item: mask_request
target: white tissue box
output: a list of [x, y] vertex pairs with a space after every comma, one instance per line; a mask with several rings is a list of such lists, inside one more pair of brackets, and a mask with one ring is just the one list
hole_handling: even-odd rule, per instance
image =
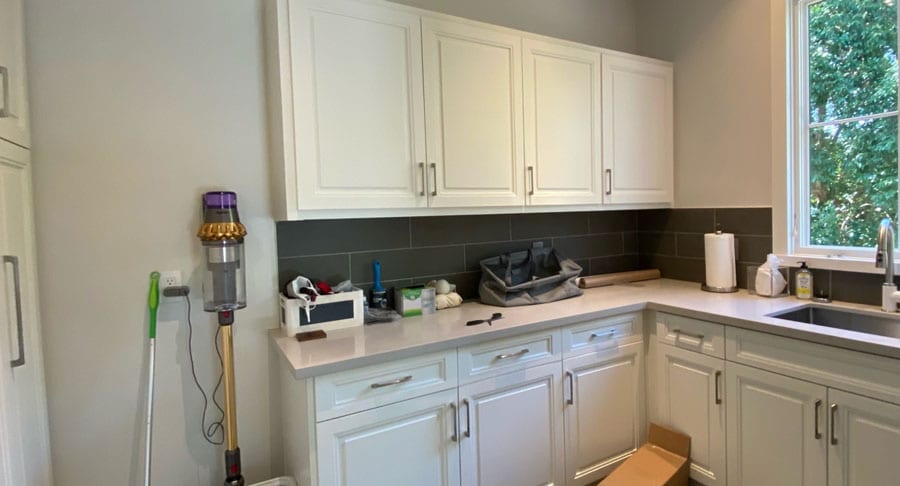
[[363, 290], [355, 290], [334, 294], [317, 296], [314, 305], [310, 310], [308, 319], [301, 300], [289, 298], [279, 294], [281, 306], [281, 328], [286, 336], [292, 336], [299, 332], [304, 332], [316, 330], [330, 330], [362, 325], [364, 321]]

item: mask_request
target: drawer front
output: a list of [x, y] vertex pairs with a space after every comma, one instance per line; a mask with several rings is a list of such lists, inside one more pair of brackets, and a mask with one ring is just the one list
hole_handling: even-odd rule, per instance
[[658, 313], [657, 322], [657, 337], [659, 341], [670, 345], [724, 359], [725, 355], [725, 336], [724, 325], [670, 314]]
[[561, 360], [561, 342], [559, 329], [554, 329], [531, 334], [493, 341], [487, 343], [459, 349], [459, 375], [461, 383], [468, 383], [486, 377], [526, 368], [532, 366]]
[[443, 390], [454, 388], [458, 386], [456, 350], [451, 350], [382, 364], [369, 366], [321, 376], [315, 378], [316, 421], [322, 421]]
[[726, 344], [727, 360], [736, 362], [831, 387], [894, 403], [900, 404], [900, 360], [853, 351], [820, 344], [737, 328], [728, 327]]
[[562, 329], [562, 341], [563, 353], [566, 358], [583, 354], [615, 348], [621, 345], [642, 341], [642, 319], [640, 313], [634, 313], [591, 321], [568, 326]]

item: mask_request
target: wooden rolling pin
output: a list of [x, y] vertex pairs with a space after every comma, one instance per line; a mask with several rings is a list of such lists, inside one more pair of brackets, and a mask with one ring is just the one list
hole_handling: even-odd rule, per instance
[[580, 289], [588, 288], [599, 287], [623, 283], [634, 282], [661, 278], [661, 272], [657, 269], [642, 270], [604, 274], [584, 277], [580, 277], [575, 281]]

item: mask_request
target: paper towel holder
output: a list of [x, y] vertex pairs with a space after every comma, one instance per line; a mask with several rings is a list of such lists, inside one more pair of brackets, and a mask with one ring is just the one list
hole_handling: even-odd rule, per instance
[[[736, 286], [724, 287], [719, 287], [709, 286], [705, 282], [701, 284], [701, 290], [714, 293], [735, 293], [740, 289]], [[735, 247], [735, 254], [737, 254], [738, 241], [736, 238], [734, 243]], [[714, 232], [718, 235], [722, 235], [723, 231], [717, 228], [718, 229]]]

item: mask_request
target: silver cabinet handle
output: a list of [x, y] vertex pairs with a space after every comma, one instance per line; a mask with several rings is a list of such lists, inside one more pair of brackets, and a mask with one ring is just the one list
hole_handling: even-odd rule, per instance
[[833, 445], [838, 445], [838, 440], [836, 434], [836, 418], [838, 407], [838, 405], [833, 403], [830, 407], [830, 411], [831, 415], [830, 417], [831, 421], [830, 426], [830, 435], [831, 433], [830, 442]]
[[704, 339], [704, 335], [699, 333], [697, 334], [685, 332], [679, 329], [675, 329], [671, 331], [676, 335], [676, 341], [682, 335], [697, 339], [702, 341]]
[[820, 411], [823, 401], [820, 399], [815, 401], [814, 408], [814, 435], [815, 439], [821, 439], [822, 435], [820, 428]]
[[604, 337], [608, 339], [614, 338], [616, 331], [617, 330], [613, 329], [612, 330], [606, 331], [603, 333], [592, 333], [589, 338], [592, 339]]
[[374, 383], [369, 386], [374, 389], [390, 386], [396, 385], [411, 381], [414, 377], [412, 375], [408, 375], [401, 378], [385, 382]]
[[612, 191], [612, 171], [611, 169], [607, 169], [605, 170], [607, 179], [606, 195], [611, 195]]
[[0, 66], [0, 78], [2, 78], [2, 92], [0, 92], [3, 101], [2, 108], [0, 108], [0, 118], [6, 118], [11, 116], [10, 107], [9, 71], [6, 66]]
[[437, 196], [437, 176], [436, 163], [431, 163], [430, 166], [433, 176], [433, 180], [434, 186], [433, 184], [431, 195], [433, 196]]
[[456, 404], [451, 402], [449, 405], [453, 419], [453, 431], [451, 437], [450, 436], [451, 441], [456, 442], [458, 441], [458, 419], [457, 408]]
[[570, 390], [568, 399], [567, 397], [565, 402], [569, 405], [574, 405], [574, 373], [567, 370], [565, 374], [569, 382], [569, 390]]
[[462, 399], [462, 403], [466, 408], [466, 429], [462, 436], [466, 437], [471, 437], [471, 432], [470, 409], [470, 403], [468, 399]]
[[4, 264], [11, 263], [13, 267], [14, 298], [15, 302], [16, 318], [16, 323], [18, 339], [18, 358], [10, 361], [11, 367], [14, 368], [25, 365], [25, 354], [23, 322], [21, 291], [19, 265], [19, 257], [8, 255], [4, 255], [3, 260]]
[[720, 394], [720, 380], [722, 375], [722, 371], [717, 370], [714, 377], [715, 381], [715, 405], [719, 405], [723, 402]]
[[425, 196], [427, 189], [427, 180], [426, 175], [425, 164], [420, 162], [418, 165], [420, 171], [422, 188], [418, 195]]
[[535, 193], [534, 166], [529, 166], [527, 169], [529, 173], [530, 185], [530, 189], [528, 193], [529, 196], [533, 196]]
[[530, 352], [528, 348], [524, 348], [519, 351], [514, 353], [502, 354], [496, 356], [495, 359], [498, 360], [504, 360], [506, 359], [520, 357]]

